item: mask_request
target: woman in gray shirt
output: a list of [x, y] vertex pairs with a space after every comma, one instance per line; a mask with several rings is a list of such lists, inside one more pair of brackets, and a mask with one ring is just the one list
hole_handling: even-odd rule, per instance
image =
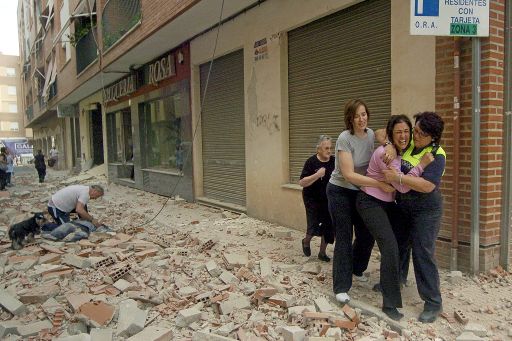
[[[336, 298], [340, 303], [347, 303], [350, 299], [348, 292], [352, 285], [352, 276], [361, 281], [367, 281], [363, 274], [367, 267], [374, 243], [374, 239], [363, 223], [355, 208], [356, 196], [359, 190], [359, 186], [376, 187], [391, 193], [395, 189], [387, 184], [365, 176], [367, 168], [373, 152], [375, 136], [373, 131], [367, 127], [370, 114], [366, 104], [362, 100], [352, 99], [347, 102], [345, 106], [344, 119], [346, 130], [339, 135], [335, 149], [335, 168], [326, 189], [330, 214], [336, 233], [336, 240], [333, 259], [333, 287]], [[353, 230], [355, 234], [355, 239], [352, 245]]]

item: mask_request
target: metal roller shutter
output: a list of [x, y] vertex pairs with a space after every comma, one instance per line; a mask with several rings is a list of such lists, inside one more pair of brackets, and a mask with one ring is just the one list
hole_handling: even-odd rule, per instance
[[[203, 170], [203, 187], [205, 197], [242, 206], [246, 205], [245, 137], [244, 86], [243, 49], [228, 55], [215, 59], [208, 84], [201, 118], [202, 128]], [[201, 99], [203, 96], [210, 64], [206, 63], [200, 66]]]
[[369, 125], [372, 129], [383, 128], [389, 117], [391, 109], [391, 0], [371, 0], [363, 2], [294, 30], [288, 33], [289, 132], [290, 182], [297, 183], [305, 160], [315, 152], [315, 144], [319, 135], [328, 134], [335, 140], [344, 128], [344, 104], [348, 99], [359, 98], [366, 102], [371, 113]]

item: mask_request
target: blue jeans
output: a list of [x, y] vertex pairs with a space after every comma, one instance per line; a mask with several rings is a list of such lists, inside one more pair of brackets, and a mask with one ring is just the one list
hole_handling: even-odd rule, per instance
[[74, 234], [72, 239], [66, 241], [72, 242], [88, 238], [89, 234], [74, 224], [69, 222], [62, 224], [49, 233], [50, 235], [54, 237], [58, 240], [61, 240], [71, 234]]
[[[403, 218], [404, 226], [404, 232], [408, 233], [408, 237], [403, 238], [406, 244], [399, 248], [406, 251], [408, 245], [412, 245], [412, 255], [418, 292], [423, 301], [425, 310], [438, 310], [442, 308], [442, 298], [441, 294], [439, 274], [435, 258], [435, 245], [438, 233], [440, 228], [442, 215], [442, 197], [440, 191], [436, 190], [434, 192], [426, 194], [411, 192], [405, 194], [397, 195], [397, 202], [399, 210], [399, 214]], [[403, 250], [400, 256], [402, 260], [406, 255]]]
[[[358, 190], [353, 190], [334, 185], [329, 183], [326, 190], [328, 201], [329, 211], [335, 231], [335, 245], [333, 257], [333, 289], [335, 294], [349, 291], [352, 285], [352, 273], [360, 277], [367, 268], [375, 240], [364, 224], [355, 207]], [[354, 232], [355, 236], [354, 242], [352, 243]]]

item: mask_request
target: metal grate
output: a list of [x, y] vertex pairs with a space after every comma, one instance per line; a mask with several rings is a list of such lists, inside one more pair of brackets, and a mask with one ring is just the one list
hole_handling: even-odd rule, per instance
[[106, 50], [112, 46], [133, 27], [141, 20], [141, 9], [140, 0], [109, 0], [105, 5], [102, 16], [103, 32], [103, 48]]

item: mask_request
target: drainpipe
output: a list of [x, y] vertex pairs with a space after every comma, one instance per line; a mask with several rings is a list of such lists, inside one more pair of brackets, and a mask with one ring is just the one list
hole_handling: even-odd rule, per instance
[[506, 0], [505, 7], [505, 33], [504, 80], [504, 133], [503, 137], [504, 141], [503, 160], [504, 164], [503, 169], [503, 182], [501, 220], [500, 242], [501, 246], [500, 251], [500, 263], [504, 269], [508, 270], [510, 266], [509, 262], [510, 252], [510, 232], [512, 220], [511, 206], [512, 202], [512, 122], [512, 69], [511, 65], [512, 61], [512, 0]]
[[479, 270], [479, 230], [480, 226], [479, 222], [480, 196], [480, 137], [481, 89], [481, 42], [479, 37], [473, 37], [472, 40], [472, 135], [471, 168], [471, 229], [470, 252], [470, 266], [472, 274], [478, 274]]
[[453, 120], [453, 175], [452, 218], [451, 241], [451, 246], [450, 269], [453, 271], [458, 269], [458, 237], [459, 195], [459, 162], [460, 118], [461, 77], [460, 66], [461, 39], [459, 37], [455, 37], [453, 46], [454, 50], [454, 68], [453, 72], [454, 86]]

